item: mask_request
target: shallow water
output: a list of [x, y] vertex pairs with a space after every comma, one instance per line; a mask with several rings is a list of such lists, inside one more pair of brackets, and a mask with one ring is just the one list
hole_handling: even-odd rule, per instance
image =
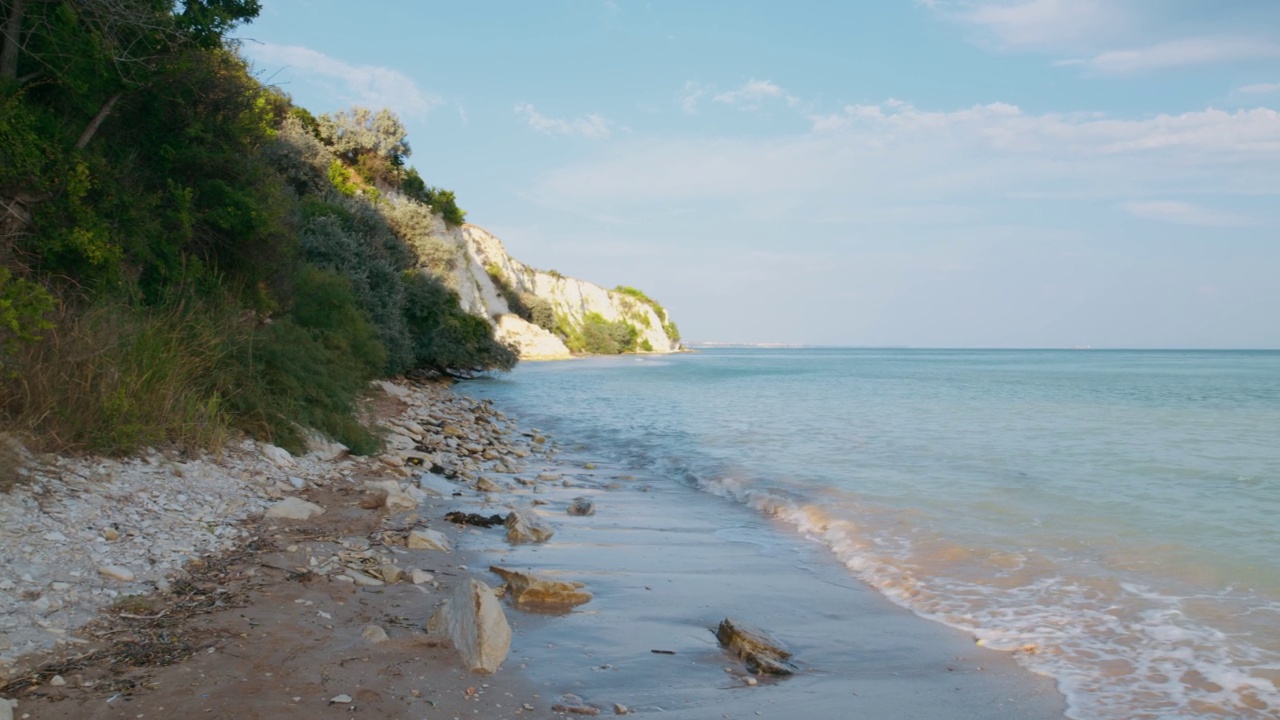
[[829, 549], [856, 576], [914, 612], [972, 632], [990, 647], [1015, 651], [1019, 661], [1056, 679], [1077, 718], [1275, 717], [1280, 709], [1280, 543], [1274, 521], [1280, 506], [1280, 352], [1222, 352], [813, 350], [719, 350], [671, 357], [630, 357], [524, 365], [509, 376], [468, 386], [467, 394], [494, 397], [528, 423], [584, 443], [591, 452], [742, 502]]

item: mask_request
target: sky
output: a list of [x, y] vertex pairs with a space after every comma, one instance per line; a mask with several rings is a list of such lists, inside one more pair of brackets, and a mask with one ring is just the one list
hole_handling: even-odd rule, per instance
[[600, 284], [636, 286], [666, 305], [686, 340], [869, 346], [976, 347], [1280, 348], [1280, 1], [1256, 0], [865, 0], [858, 2], [667, 0], [382, 1], [361, 5], [333, 0], [265, 0], [260, 18], [235, 32], [259, 76], [317, 114], [359, 105], [394, 109], [410, 132], [411, 162], [430, 184], [454, 190], [470, 221], [501, 237], [512, 257]]

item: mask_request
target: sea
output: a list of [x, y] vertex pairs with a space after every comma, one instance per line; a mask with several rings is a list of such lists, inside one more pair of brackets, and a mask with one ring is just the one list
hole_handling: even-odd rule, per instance
[[1277, 718], [1280, 706], [1280, 351], [1216, 351], [820, 349], [718, 348], [671, 356], [643, 355], [522, 364], [514, 372], [467, 386], [466, 394], [493, 399], [521, 420], [624, 467], [644, 469], [697, 495], [710, 493], [776, 520], [769, 526], [832, 554], [849, 574], [922, 617], [959, 628], [987, 647], [1010, 652], [1028, 669], [1054, 678], [1074, 718]]

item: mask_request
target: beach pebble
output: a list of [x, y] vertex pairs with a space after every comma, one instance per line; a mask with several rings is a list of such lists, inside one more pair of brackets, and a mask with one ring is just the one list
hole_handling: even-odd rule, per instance
[[294, 497], [288, 497], [278, 502], [267, 509], [265, 516], [271, 518], [298, 520], [306, 520], [324, 513], [326, 509], [319, 505]]
[[99, 568], [98, 571], [102, 576], [122, 582], [132, 582], [135, 578], [134, 573], [126, 568], [114, 565], [107, 565]]
[[389, 639], [385, 629], [376, 625], [368, 625], [362, 629], [362, 637], [367, 641], [375, 644], [384, 642]]
[[448, 551], [452, 549], [448, 538], [441, 532], [425, 528], [415, 528], [407, 535], [406, 544], [409, 549], [421, 549], [439, 551]]
[[329, 703], [332, 704], [350, 704], [352, 701], [352, 697], [347, 694], [340, 694], [330, 698]]
[[269, 444], [262, 445], [262, 452], [263, 456], [280, 468], [285, 468], [292, 467], [295, 463], [291, 454], [286, 450], [277, 446]]
[[574, 516], [586, 516], [593, 515], [595, 511], [594, 503], [584, 497], [579, 496], [573, 499], [567, 509], [568, 514]]

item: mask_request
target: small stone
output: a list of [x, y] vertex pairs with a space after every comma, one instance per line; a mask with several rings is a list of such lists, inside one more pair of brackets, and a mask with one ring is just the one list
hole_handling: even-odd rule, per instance
[[368, 625], [362, 629], [362, 637], [367, 641], [374, 644], [385, 642], [389, 639], [387, 633], [382, 627], [375, 625]]
[[286, 450], [277, 446], [269, 444], [265, 444], [262, 448], [262, 454], [270, 461], [281, 468], [292, 467], [295, 463], [291, 454]]
[[620, 703], [615, 703], [613, 707], [614, 713], [617, 715], [627, 715], [630, 711], [628, 707]]
[[400, 581], [403, 577], [405, 573], [403, 569], [393, 564], [383, 566], [378, 570], [383, 580], [389, 584], [394, 584]]
[[102, 533], [103, 538], [110, 542], [118, 540], [121, 535], [117, 529], [108, 527]]
[[70, 589], [73, 586], [69, 583], [65, 582], [55, 581], [50, 584], [50, 589], [59, 592], [63, 592]]
[[403, 490], [398, 482], [391, 480], [371, 481], [365, 484], [366, 489], [375, 494], [383, 494], [383, 505], [388, 509], [412, 509], [417, 507], [417, 501]]
[[480, 477], [476, 483], [476, 489], [481, 492], [491, 493], [502, 492], [509, 488], [487, 477]]
[[441, 532], [425, 528], [414, 528], [408, 535], [406, 539], [406, 546], [410, 549], [420, 549], [442, 551], [448, 551], [452, 549], [448, 538]]
[[122, 582], [132, 582], [135, 577], [133, 572], [123, 567], [112, 565], [107, 565], [99, 568], [98, 572], [105, 577]]
[[579, 496], [573, 499], [567, 509], [568, 514], [574, 516], [587, 516], [595, 514], [595, 506], [591, 501], [584, 497]]
[[299, 520], [306, 520], [324, 513], [326, 509], [319, 505], [294, 497], [289, 497], [272, 505], [265, 513], [266, 517], [282, 519]]
[[424, 584], [434, 580], [434, 575], [427, 571], [415, 568], [410, 571], [410, 577], [413, 584], [418, 585]]
[[0, 720], [13, 720], [13, 711], [18, 705], [18, 701], [12, 699], [0, 698]]
[[514, 544], [523, 543], [539, 543], [548, 541], [554, 534], [554, 529], [531, 510], [523, 509], [517, 509], [509, 513], [506, 522], [508, 541]]
[[68, 682], [60, 675], [56, 675], [49, 679], [49, 683], [51, 686], [60, 687], [65, 686]]
[[345, 574], [353, 581], [355, 585], [363, 587], [376, 587], [383, 586], [385, 583], [381, 580], [373, 577], [361, 572], [352, 570]]
[[506, 583], [507, 593], [512, 603], [521, 608], [556, 612], [588, 602], [592, 599], [592, 594], [581, 589], [586, 585], [575, 581], [560, 581], [492, 565], [489, 569]]
[[553, 482], [560, 481], [562, 476], [558, 474], [552, 473], [541, 473], [535, 478], [539, 481], [546, 482]]
[[329, 701], [330, 704], [350, 704], [352, 701], [352, 697], [347, 694], [340, 694], [331, 698]]

